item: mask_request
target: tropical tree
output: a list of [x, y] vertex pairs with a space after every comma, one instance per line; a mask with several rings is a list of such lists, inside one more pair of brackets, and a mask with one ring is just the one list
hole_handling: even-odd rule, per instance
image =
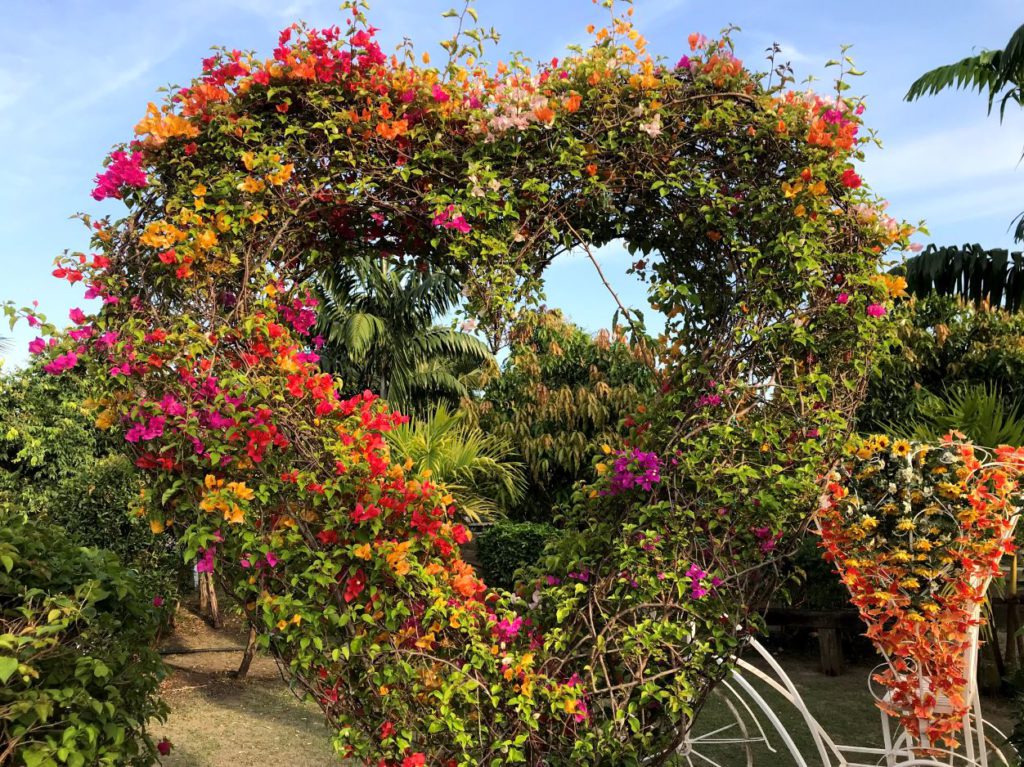
[[1019, 251], [1012, 252], [999, 248], [986, 250], [977, 244], [966, 244], [961, 247], [952, 246], [940, 247], [929, 245], [925, 250], [894, 269], [893, 272], [905, 276], [909, 292], [922, 298], [932, 294], [960, 297], [980, 308], [984, 305], [1003, 308], [1014, 313], [1024, 307], [1024, 255]]
[[524, 504], [515, 511], [514, 517], [543, 521], [550, 518], [553, 507], [569, 501], [575, 483], [592, 475], [591, 459], [602, 443], [618, 444], [629, 425], [624, 422], [654, 387], [656, 375], [649, 345], [628, 342], [621, 334], [602, 331], [594, 337], [564, 318], [558, 310], [525, 313], [511, 335], [510, 353], [499, 375], [492, 375], [484, 387], [482, 399], [463, 403], [484, 430], [501, 436], [512, 443], [528, 468], [530, 488]]
[[[997, 50], [985, 50], [954, 63], [938, 67], [925, 73], [913, 83], [905, 97], [908, 102], [926, 95], [933, 95], [950, 88], [974, 90], [987, 95], [989, 112], [998, 99], [1000, 120], [1004, 117], [1007, 104], [1011, 101], [1024, 106], [1024, 25], [1021, 25], [1011, 36], [1004, 48]], [[1016, 217], [1015, 240], [1024, 242], [1024, 212]]]
[[459, 303], [461, 286], [452, 274], [439, 270], [421, 270], [382, 258], [364, 257], [320, 275], [318, 284], [321, 309], [318, 331], [325, 342], [321, 352], [322, 368], [341, 377], [344, 393], [355, 394], [368, 389], [381, 395], [400, 411], [425, 413], [436, 401], [455, 405], [470, 392], [463, 377], [492, 359], [486, 345], [471, 334], [437, 322]]
[[501, 437], [486, 433], [467, 418], [465, 413], [451, 410], [443, 402], [437, 404], [427, 418], [416, 418], [389, 433], [388, 438], [396, 458], [410, 460], [416, 469], [446, 487], [461, 513], [472, 522], [494, 517], [521, 501], [527, 486], [523, 464], [515, 459], [512, 444]]
[[913, 422], [918, 418], [920, 405], [931, 397], [942, 397], [950, 387], [962, 384], [967, 386], [990, 383], [998, 388], [1007, 407], [1024, 400], [1024, 314], [966, 301], [962, 297], [932, 294], [906, 302], [892, 315], [891, 323], [896, 330], [891, 346], [877, 359], [865, 401], [858, 412], [858, 427], [864, 432], [887, 430], [894, 424]]

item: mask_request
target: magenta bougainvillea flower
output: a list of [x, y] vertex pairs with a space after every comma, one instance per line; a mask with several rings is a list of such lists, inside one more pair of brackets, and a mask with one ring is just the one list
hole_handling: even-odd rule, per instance
[[123, 151], [116, 151], [111, 153], [111, 160], [105, 172], [97, 175], [95, 179], [96, 185], [91, 195], [96, 201], [101, 201], [107, 198], [121, 199], [123, 186], [142, 188], [148, 185], [147, 177], [141, 166], [144, 155], [140, 152], [133, 152], [129, 155]]
[[661, 467], [661, 461], [655, 453], [634, 449], [630, 451], [621, 451], [613, 465], [613, 471], [610, 488], [605, 493], [613, 495], [633, 489], [641, 489], [649, 492], [661, 479], [660, 471]]

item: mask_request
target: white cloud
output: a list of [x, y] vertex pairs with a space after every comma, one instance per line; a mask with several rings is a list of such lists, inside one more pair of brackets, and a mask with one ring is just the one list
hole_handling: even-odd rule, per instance
[[[1007, 183], [1014, 172], [1024, 144], [1023, 136], [1024, 119], [1009, 117], [1002, 125], [994, 118], [923, 134], [915, 138], [891, 141], [878, 155], [872, 150], [868, 174], [872, 187], [884, 195], [896, 192], [954, 189], [968, 182], [977, 184], [988, 178], [997, 176]], [[1022, 174], [1017, 187], [1018, 196], [1023, 191], [1024, 179]]]

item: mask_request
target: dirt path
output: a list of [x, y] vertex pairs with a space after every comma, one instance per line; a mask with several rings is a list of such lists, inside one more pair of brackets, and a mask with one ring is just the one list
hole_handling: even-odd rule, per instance
[[171, 709], [168, 721], [153, 728], [155, 739], [166, 737], [173, 743], [172, 753], [161, 761], [167, 767], [246, 767], [250, 765], [279, 765], [283, 767], [335, 767], [341, 763], [330, 748], [330, 737], [315, 706], [303, 704], [291, 694], [271, 659], [257, 655], [246, 680], [236, 680], [232, 675], [240, 661], [245, 642], [245, 632], [236, 619], [228, 619], [226, 628], [215, 631], [190, 611], [182, 609], [178, 615], [175, 633], [165, 643], [165, 649], [234, 648], [231, 652], [166, 655], [165, 660], [174, 672], [163, 682], [162, 692]]

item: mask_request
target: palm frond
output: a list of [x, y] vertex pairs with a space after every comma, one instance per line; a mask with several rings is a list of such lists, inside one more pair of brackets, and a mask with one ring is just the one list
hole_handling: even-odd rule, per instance
[[344, 390], [352, 394], [369, 388], [385, 397], [394, 408], [406, 413], [427, 412], [433, 403], [440, 401], [456, 404], [468, 391], [459, 376], [492, 358], [486, 345], [474, 336], [436, 323], [436, 319], [452, 310], [462, 298], [460, 284], [454, 275], [443, 271], [421, 271], [382, 259], [362, 257], [317, 277], [316, 287], [322, 304], [318, 332], [326, 342], [321, 354], [323, 368], [341, 378]]
[[469, 421], [462, 412], [452, 410], [443, 404], [438, 404], [427, 418], [412, 420], [389, 433], [388, 438], [397, 459], [410, 459], [418, 470], [429, 469], [434, 480], [443, 485], [454, 498], [459, 512], [471, 522], [493, 517], [523, 498], [526, 487], [524, 466], [513, 456], [513, 449], [506, 440], [487, 434]]
[[999, 97], [1001, 120], [1008, 102], [1023, 103], [1022, 87], [1024, 83], [1024, 24], [1012, 34], [1003, 50], [985, 50], [974, 56], [967, 57], [955, 63], [941, 66], [927, 72], [921, 76], [912, 84], [905, 97], [909, 102], [927, 95], [933, 95], [950, 88], [955, 89], [975, 90], [987, 94], [989, 112]]
[[998, 386], [989, 383], [949, 387], [940, 395], [924, 394], [917, 410], [917, 415], [905, 424], [895, 424], [893, 430], [895, 434], [924, 441], [936, 442], [951, 431], [961, 432], [975, 444], [993, 448], [1001, 445], [1024, 446], [1024, 416], [1019, 402], [1007, 404]]
[[979, 306], [985, 304], [1016, 312], [1024, 308], [1024, 253], [1018, 251], [1010, 252], [1005, 249], [984, 249], [979, 244], [966, 244], [959, 247], [954, 246], [938, 247], [930, 245], [923, 251], [892, 270], [894, 274], [904, 274], [910, 292], [920, 297], [934, 294], [960, 297]]

